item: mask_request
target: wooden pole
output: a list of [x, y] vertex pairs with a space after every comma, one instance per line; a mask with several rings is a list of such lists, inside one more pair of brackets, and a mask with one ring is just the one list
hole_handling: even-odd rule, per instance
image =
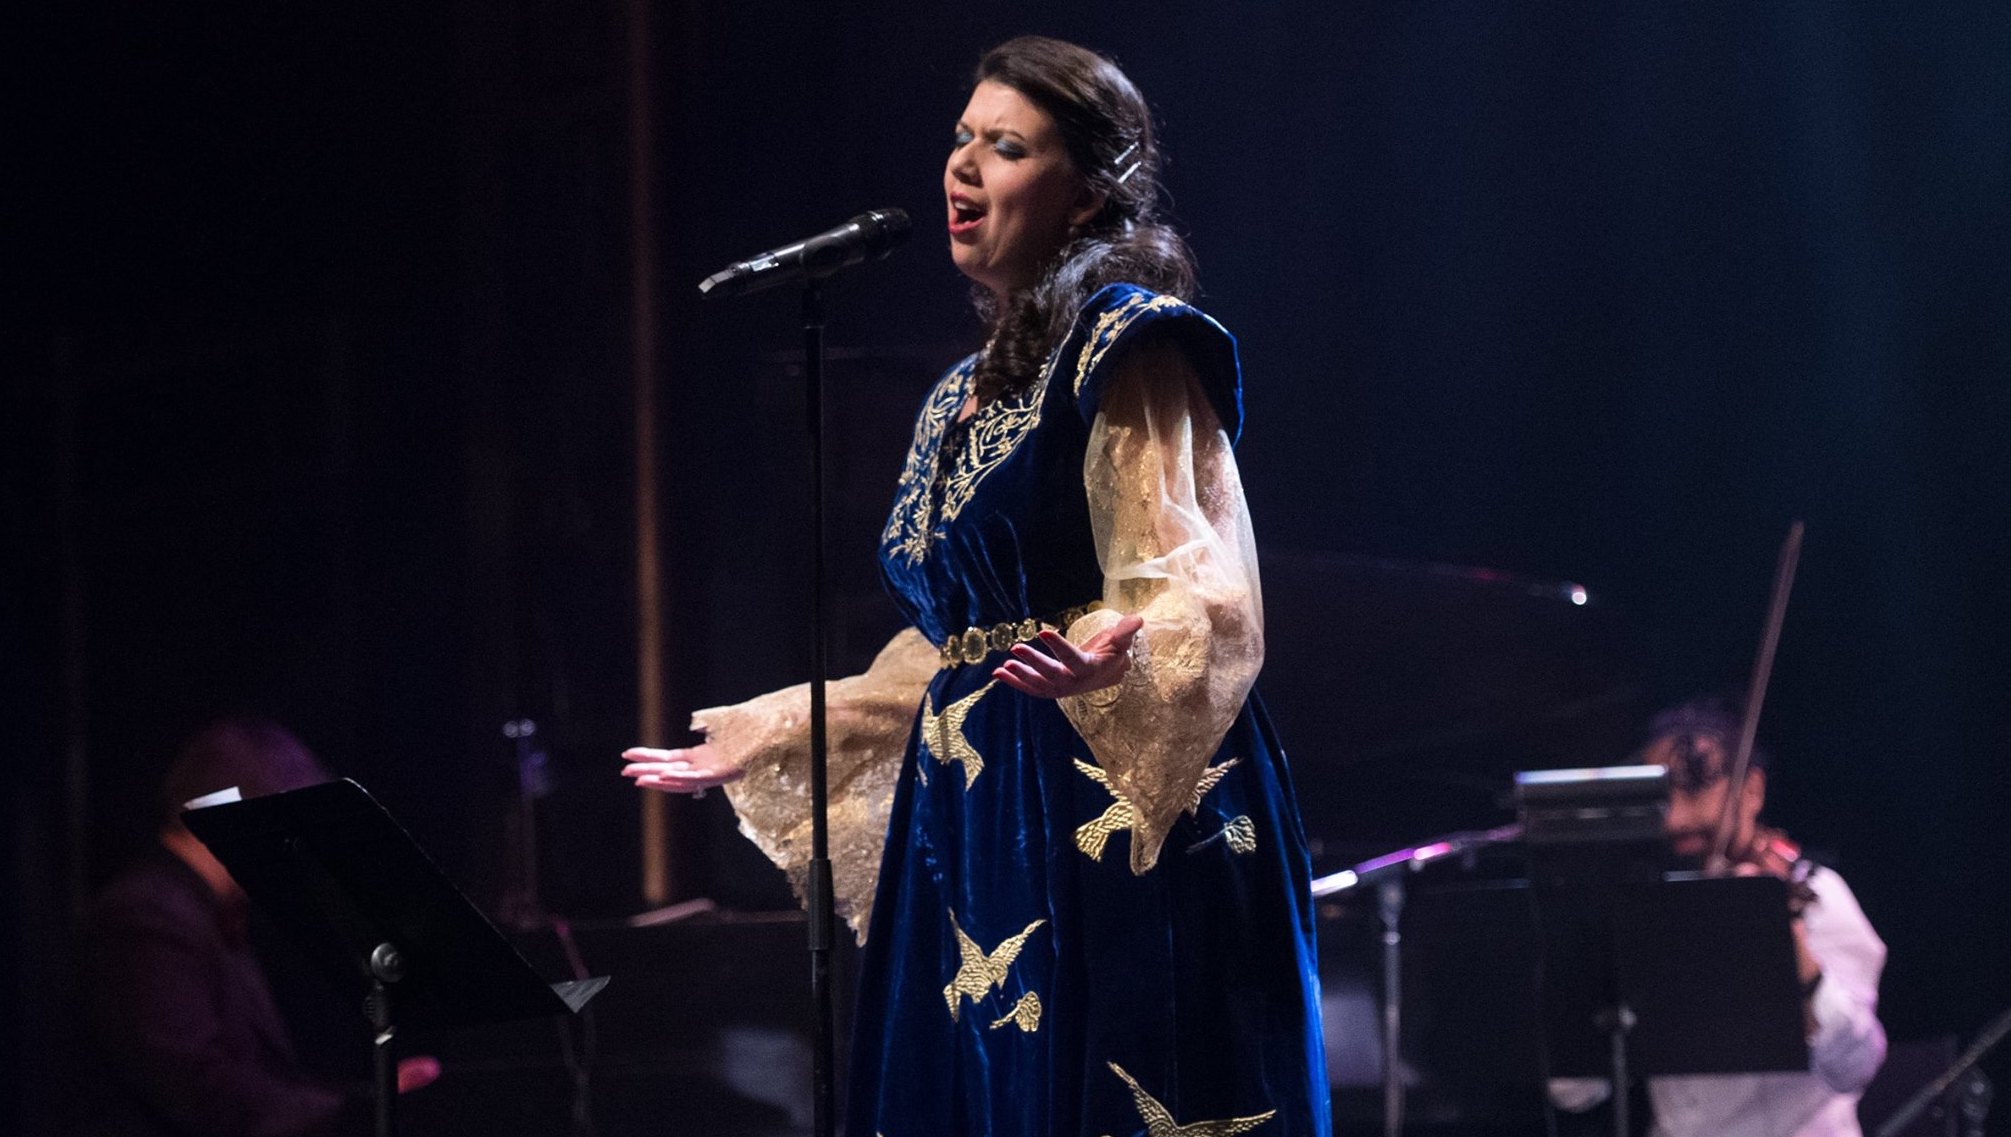
[[[655, 162], [650, 0], [630, 0], [628, 7], [628, 68], [633, 415], [634, 425], [637, 622], [638, 743], [661, 747], [667, 738], [664, 645], [663, 577], [659, 534], [657, 405], [658, 321], [654, 211]], [[641, 793], [641, 890], [644, 903], [658, 907], [671, 901], [670, 819], [666, 795], [650, 791]]]

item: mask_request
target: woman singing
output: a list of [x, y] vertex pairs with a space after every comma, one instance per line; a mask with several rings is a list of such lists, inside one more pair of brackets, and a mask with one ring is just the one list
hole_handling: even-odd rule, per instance
[[[1282, 753], [1251, 690], [1264, 650], [1252, 535], [1231, 447], [1241, 427], [1240, 372], [1233, 338], [1197, 308], [1191, 255], [1158, 215], [1158, 153], [1145, 100], [1112, 62], [1066, 42], [1024, 36], [984, 55], [943, 171], [949, 247], [989, 327], [984, 347], [939, 378], [923, 405], [880, 548], [885, 581], [910, 623], [864, 673], [829, 685], [832, 847], [839, 904], [865, 942], [852, 1052], [847, 1131], [856, 1136], [1328, 1133], [1305, 849]], [[642, 786], [678, 793], [726, 784], [747, 834], [796, 877], [808, 856], [806, 692], [801, 686], [693, 717], [706, 741], [687, 750], [629, 750], [625, 772]]]

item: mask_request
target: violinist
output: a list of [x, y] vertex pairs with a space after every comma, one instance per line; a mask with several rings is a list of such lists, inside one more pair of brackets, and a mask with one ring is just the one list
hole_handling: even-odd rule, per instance
[[[1883, 1061], [1887, 1041], [1876, 1014], [1878, 982], [1887, 951], [1840, 875], [1806, 860], [1784, 833], [1760, 824], [1768, 777], [1766, 755], [1755, 747], [1746, 778], [1734, 804], [1728, 854], [1735, 874], [1775, 874], [1789, 882], [1790, 912], [1809, 1043], [1810, 1067], [1806, 1073], [1664, 1076], [1648, 1079], [1655, 1117], [1651, 1137], [1860, 1137], [1856, 1101]], [[1672, 855], [1701, 864], [1709, 853], [1731, 784], [1731, 765], [1741, 726], [1738, 714], [1720, 699], [1697, 699], [1666, 710], [1650, 721], [1648, 740], [1635, 760], [1665, 767], [1670, 772], [1670, 807], [1665, 824]], [[1551, 1084], [1552, 1101], [1569, 1110], [1589, 1109], [1610, 1095], [1603, 1079], [1556, 1079]]]

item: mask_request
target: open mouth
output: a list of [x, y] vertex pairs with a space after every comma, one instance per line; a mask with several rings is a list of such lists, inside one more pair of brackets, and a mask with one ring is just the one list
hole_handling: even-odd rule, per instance
[[952, 199], [949, 227], [952, 234], [959, 234], [969, 232], [981, 222], [985, 215], [984, 209], [969, 202], [958, 199]]

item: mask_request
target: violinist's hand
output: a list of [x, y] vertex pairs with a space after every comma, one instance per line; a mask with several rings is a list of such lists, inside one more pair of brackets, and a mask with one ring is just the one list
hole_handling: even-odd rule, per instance
[[994, 678], [1023, 693], [1050, 699], [1079, 695], [1116, 685], [1123, 679], [1131, 664], [1130, 650], [1143, 621], [1133, 613], [1088, 638], [1082, 645], [1075, 645], [1053, 630], [1042, 630], [1039, 639], [1046, 652], [1024, 643], [1011, 647], [1012, 658], [993, 671]]
[[621, 774], [632, 779], [638, 787], [658, 790], [663, 792], [702, 795], [706, 789], [739, 780], [745, 772], [728, 763], [710, 743], [701, 743], [693, 747], [677, 749], [637, 747], [626, 750], [621, 754], [626, 763]]

